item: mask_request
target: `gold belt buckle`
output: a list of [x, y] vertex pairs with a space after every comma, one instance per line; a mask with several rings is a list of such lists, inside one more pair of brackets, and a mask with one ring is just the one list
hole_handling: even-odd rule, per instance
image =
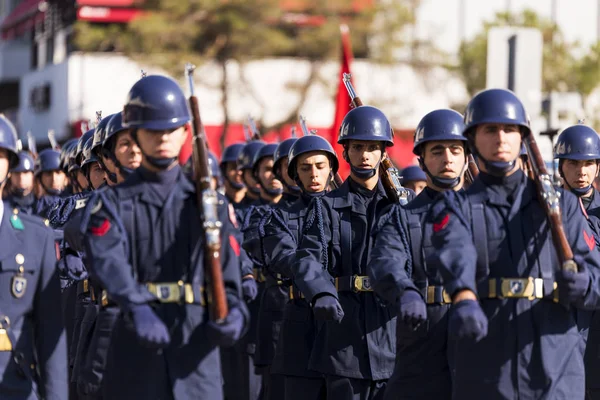
[[373, 291], [373, 290], [370, 284], [370, 280], [369, 277], [365, 276], [354, 276], [354, 291], [356, 292], [369, 291]]
[[148, 286], [149, 291], [155, 295], [160, 302], [166, 303], [170, 303], [179, 302], [181, 293], [180, 290], [180, 285], [173, 283], [149, 283]]
[[[427, 295], [426, 302], [427, 304], [431, 304], [435, 303], [435, 294], [436, 286], [428, 286], [427, 289]], [[442, 302], [445, 303], [451, 303], [451, 299], [449, 295], [444, 288], [442, 291]]]
[[502, 279], [501, 285], [502, 297], [509, 298], [527, 298], [531, 300], [535, 298], [535, 287], [533, 278], [529, 277], [530, 278], [506, 278]]
[[191, 284], [185, 284], [184, 287], [184, 293], [185, 303], [189, 304], [193, 304], [194, 302], [194, 297], [193, 288]]

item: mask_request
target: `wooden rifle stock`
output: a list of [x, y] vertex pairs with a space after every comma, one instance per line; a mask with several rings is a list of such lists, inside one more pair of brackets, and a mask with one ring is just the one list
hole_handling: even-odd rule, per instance
[[194, 177], [198, 205], [201, 212], [204, 235], [204, 267], [207, 271], [210, 306], [210, 316], [213, 321], [222, 322], [228, 316], [228, 307], [222, 272], [220, 256], [221, 244], [220, 234], [221, 228], [221, 223], [218, 219], [217, 205], [218, 201], [217, 193], [211, 187], [212, 176], [208, 161], [207, 144], [203, 125], [201, 121], [197, 97], [194, 94], [194, 88], [192, 75], [195, 67], [189, 64], [186, 67], [190, 90], [189, 104], [192, 115], [193, 138], [192, 143], [193, 149], [192, 153]]
[[475, 160], [473, 156], [470, 153], [467, 157], [467, 170], [465, 174], [465, 182], [467, 185], [471, 185], [479, 174], [479, 170]]
[[560, 204], [560, 195], [553, 185], [550, 177], [547, 172], [545, 164], [534, 137], [533, 133], [524, 136], [523, 141], [529, 156], [529, 159], [538, 190], [538, 198], [547, 216], [553, 242], [555, 248], [562, 268], [565, 271], [577, 272], [577, 266], [573, 259], [573, 253], [565, 234], [564, 227], [562, 222]]
[[[379, 175], [387, 196], [390, 201], [404, 205], [408, 203], [408, 197], [409, 193], [401, 184], [401, 177], [398, 171], [395, 167], [390, 159], [386, 155], [381, 161], [379, 167]], [[356, 93], [351, 82], [351, 74], [343, 73], [343, 82], [351, 99], [351, 107], [356, 108], [364, 105]]]

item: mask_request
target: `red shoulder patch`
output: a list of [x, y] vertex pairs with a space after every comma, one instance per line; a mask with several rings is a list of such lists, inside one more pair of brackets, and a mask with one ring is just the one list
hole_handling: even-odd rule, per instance
[[595, 247], [596, 243], [595, 244], [595, 239], [593, 235], [589, 235], [585, 229], [583, 231], [584, 239], [590, 251], [593, 251]]
[[108, 219], [104, 219], [104, 220], [101, 225], [97, 227], [93, 226], [90, 229], [91, 234], [95, 236], [103, 236], [107, 233], [111, 226], [110, 222]]
[[443, 219], [439, 222], [438, 223], [434, 223], [433, 227], [433, 231], [436, 233], [442, 230], [448, 225], [449, 221], [449, 214], [446, 214]]
[[229, 242], [231, 247], [234, 251], [237, 257], [238, 256], [239, 258], [240, 254], [240, 246], [237, 240], [233, 235], [229, 235]]

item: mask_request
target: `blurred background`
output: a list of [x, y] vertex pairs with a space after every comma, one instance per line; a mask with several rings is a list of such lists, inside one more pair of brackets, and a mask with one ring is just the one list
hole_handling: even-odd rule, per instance
[[397, 167], [413, 164], [412, 132], [422, 116], [433, 109], [451, 107], [462, 113], [470, 97], [486, 87], [512, 88], [525, 102], [544, 157], [550, 161], [553, 135], [580, 120], [598, 129], [600, 123], [600, 1], [576, 0], [203, 0], [0, 0], [0, 110], [15, 123], [23, 139], [30, 131], [41, 148], [48, 144], [47, 131], [53, 129], [59, 142], [81, 134], [82, 122], [95, 119], [97, 110], [106, 115], [119, 111], [131, 86], [142, 74], [166, 73], [179, 81], [187, 92], [183, 68], [187, 61], [197, 65], [195, 76], [196, 92], [211, 148], [218, 155], [224, 145], [244, 140], [243, 126], [251, 115], [267, 141], [285, 140], [301, 114], [306, 117], [308, 126], [334, 143], [340, 119], [349, 109], [349, 101], [341, 82], [341, 72], [351, 72], [355, 88], [364, 103], [381, 108], [393, 124], [396, 144], [391, 152]]

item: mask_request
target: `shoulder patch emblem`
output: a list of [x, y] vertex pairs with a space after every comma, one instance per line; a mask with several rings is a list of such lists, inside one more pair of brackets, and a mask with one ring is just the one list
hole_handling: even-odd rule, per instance
[[108, 219], [104, 219], [100, 225], [101, 226], [92, 226], [90, 229], [90, 233], [95, 236], [103, 236], [107, 233], [111, 226], [110, 222]]
[[446, 214], [442, 220], [440, 222], [436, 223], [433, 224], [433, 230], [435, 233], [439, 232], [448, 226], [450, 214]]
[[233, 235], [229, 235], [229, 241], [230, 245], [238, 258], [240, 255], [240, 246], [237, 240]]
[[75, 209], [80, 209], [85, 207], [87, 203], [88, 199], [86, 198], [81, 198], [83, 199], [78, 199], [76, 202]]
[[593, 235], [589, 235], [584, 228], [583, 233], [584, 239], [590, 251], [593, 251], [595, 247], [595, 239]]

